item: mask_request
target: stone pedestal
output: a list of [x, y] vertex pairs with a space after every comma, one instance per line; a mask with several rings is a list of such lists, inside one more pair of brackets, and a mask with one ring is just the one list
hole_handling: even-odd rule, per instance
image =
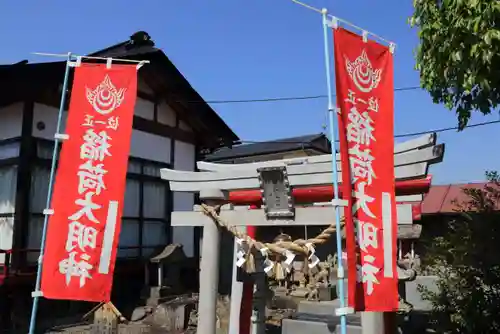
[[[340, 317], [333, 315], [330, 312], [336, 308], [336, 304], [334, 300], [333, 302], [304, 302], [299, 304], [299, 309], [309, 311], [318, 312], [318, 314], [305, 313], [299, 312], [289, 319], [284, 319], [282, 322], [282, 334], [335, 334], [340, 333]], [[347, 316], [347, 334], [362, 334], [361, 322], [360, 315], [355, 314], [353, 315]]]
[[165, 301], [170, 296], [178, 294], [182, 292], [182, 285], [179, 279], [182, 267], [187, 259], [182, 249], [182, 245], [174, 244], [170, 244], [163, 249], [159, 254], [150, 259], [145, 265], [145, 284], [142, 290], [141, 296], [147, 306], [156, 306]]
[[[320, 321], [313, 320], [315, 321], [291, 319], [285, 319], [282, 323], [282, 334], [305, 334], [303, 333], [312, 334], [341, 334], [340, 324], [340, 320], [334, 319]], [[361, 326], [351, 325], [347, 325], [347, 334], [362, 334]]]
[[321, 286], [317, 288], [318, 292], [319, 300], [322, 301], [331, 301], [335, 299], [336, 297], [336, 292], [335, 287], [329, 286]]
[[299, 287], [290, 292], [290, 296], [297, 299], [306, 299], [309, 293], [309, 291], [307, 288], [303, 287]]
[[145, 287], [142, 292], [142, 298], [147, 306], [156, 306], [163, 302], [167, 299], [169, 295], [172, 295], [173, 291], [167, 287]]
[[299, 313], [315, 315], [335, 315], [335, 309], [340, 307], [340, 300], [334, 300], [332, 301], [303, 301], [299, 303], [297, 311]]

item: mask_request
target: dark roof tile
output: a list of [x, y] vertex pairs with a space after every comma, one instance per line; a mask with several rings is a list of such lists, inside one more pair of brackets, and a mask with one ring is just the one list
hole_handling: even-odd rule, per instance
[[[211, 138], [216, 138], [219, 146], [229, 146], [239, 141], [238, 137], [220, 117], [203, 99], [190, 84], [165, 54], [160, 49], [156, 48], [154, 43], [146, 32], [140, 31], [133, 34], [128, 40], [89, 54], [89, 56], [140, 59], [151, 59], [151, 64], [144, 71], [148, 73], [152, 73], [160, 79], [162, 91], [168, 90], [175, 97], [185, 104], [187, 110], [186, 114], [190, 114], [189, 118], [193, 123], [193, 127], [200, 133], [206, 133]], [[23, 61], [15, 64], [0, 65], [0, 86], [6, 94], [0, 95], [0, 105], [9, 104], [23, 98], [22, 94], [26, 89], [26, 84], [14, 84], [11, 76], [18, 77], [19, 71], [41, 71], [50, 73], [52, 78], [57, 75], [55, 73], [64, 71], [65, 62], [43, 63], [29, 63]], [[26, 72], [26, 77], [33, 77]], [[24, 81], [17, 77], [18, 81]]]
[[[324, 153], [330, 153], [330, 149], [324, 149], [329, 147], [329, 141], [325, 135], [320, 133], [321, 134], [314, 134], [275, 140], [249, 144], [245, 144], [234, 146], [231, 148], [222, 148], [206, 157], [205, 161], [217, 161], [235, 158], [268, 154], [277, 153], [303, 149], [315, 149]], [[321, 145], [317, 143], [322, 139], [324, 139], [326, 145]]]

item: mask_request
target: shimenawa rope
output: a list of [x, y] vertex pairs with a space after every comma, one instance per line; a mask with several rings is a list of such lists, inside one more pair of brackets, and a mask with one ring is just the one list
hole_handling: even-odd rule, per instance
[[[220, 207], [212, 207], [203, 203], [201, 206], [205, 214], [213, 219], [214, 222], [228, 231], [236, 237], [242, 240], [248, 245], [249, 249], [247, 254], [247, 258], [252, 257], [251, 253], [252, 247], [259, 251], [268, 250], [272, 253], [276, 253], [286, 256], [290, 251], [296, 254], [308, 255], [310, 251], [310, 246], [324, 244], [336, 231], [335, 223], [330, 225], [315, 237], [306, 240], [302, 239], [298, 239], [294, 241], [281, 241], [273, 243], [266, 243], [255, 240], [244, 233], [238, 231], [236, 227], [228, 224], [222, 219], [220, 217], [218, 213]], [[250, 267], [254, 267], [253, 261], [249, 261]], [[254, 271], [247, 266], [247, 271]], [[341, 226], [345, 225], [342, 218]]]

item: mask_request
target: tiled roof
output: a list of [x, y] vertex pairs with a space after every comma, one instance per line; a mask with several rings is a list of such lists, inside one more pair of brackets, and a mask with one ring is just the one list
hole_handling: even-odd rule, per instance
[[155, 64], [159, 66], [154, 71], [159, 71], [162, 78], [169, 82], [168, 89], [172, 93], [178, 98], [189, 101], [186, 106], [188, 110], [193, 110], [196, 115], [195, 120], [198, 126], [205, 127], [207, 131], [211, 131], [215, 128], [221, 137], [220, 139], [222, 146], [230, 146], [235, 142], [240, 141], [238, 137], [211, 107], [204, 100], [175, 66], [164, 52], [155, 46], [155, 44], [148, 33], [143, 31], [138, 31], [131, 36], [128, 40], [95, 52], [90, 56], [111, 57], [140, 58], [146, 55], [154, 56], [160, 61]]
[[[157, 90], [168, 93], [170, 98], [175, 98], [186, 110], [186, 115], [198, 133], [208, 134], [206, 138], [217, 140], [220, 146], [229, 146], [239, 141], [238, 137], [211, 107], [207, 104], [165, 54], [161, 49], [157, 48], [147, 32], [141, 31], [135, 33], [125, 41], [87, 55], [92, 56], [149, 60], [151, 63], [141, 69], [141, 73], [152, 78]], [[4, 92], [0, 96], [0, 105], [7, 105], [24, 98], [24, 92], [32, 88], [25, 87], [30, 81], [25, 78], [33, 80], [35, 72], [42, 74], [37, 77], [43, 78], [46, 85], [48, 78], [56, 80], [62, 80], [62, 74], [65, 68], [65, 62], [37, 63], [29, 63], [25, 60], [14, 64], [0, 65], [0, 89]]]
[[324, 134], [320, 133], [321, 134], [314, 134], [269, 141], [265, 141], [257, 143], [237, 145], [230, 148], [222, 148], [206, 157], [205, 161], [218, 161], [228, 159], [260, 155], [278, 153], [303, 149], [315, 149], [323, 153], [330, 153], [329, 147], [330, 143], [328, 139]]
[[[456, 212], [458, 208], [454, 202], [462, 203], [469, 200], [468, 196], [463, 191], [463, 189], [483, 189], [487, 183], [471, 183], [469, 184], [460, 184], [438, 185], [433, 185], [425, 196], [422, 205], [422, 214], [429, 214], [452, 213]], [[500, 202], [498, 208], [500, 211]]]

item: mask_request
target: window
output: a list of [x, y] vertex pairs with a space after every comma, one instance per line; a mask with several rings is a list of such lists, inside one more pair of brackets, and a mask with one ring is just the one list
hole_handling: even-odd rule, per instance
[[9, 214], [13, 214], [15, 210], [15, 201], [17, 182], [17, 166], [13, 165], [9, 166], [4, 166], [0, 167], [0, 215]]
[[[152, 255], [155, 250], [164, 246], [169, 243], [170, 219], [170, 203], [171, 193], [167, 182], [160, 178], [160, 169], [169, 165], [130, 157], [128, 165], [128, 169], [118, 253], [119, 258], [133, 258], [141, 256], [148, 257]], [[32, 170], [30, 205], [31, 215], [27, 249], [39, 249], [43, 224], [43, 211], [46, 205], [50, 167], [50, 160], [43, 159], [49, 155], [43, 154], [42, 162], [34, 166]], [[28, 257], [28, 262], [36, 262], [39, 252], [29, 252]], [[37, 150], [39, 154], [43, 152], [48, 154], [47, 150], [42, 151], [39, 146]]]
[[[40, 250], [43, 225], [44, 221], [43, 211], [46, 207], [48, 188], [48, 182], [50, 175], [50, 167], [48, 166], [36, 165], [32, 167], [32, 171], [30, 189], [30, 218], [28, 232], [28, 242], [27, 249], [32, 250]], [[27, 258], [28, 263], [36, 262], [39, 256], [39, 251], [28, 251]]]
[[[4, 166], [0, 167], [0, 249], [7, 250], [12, 249], [13, 235], [13, 228], [15, 207], [15, 203], [17, 180], [17, 166], [13, 165], [9, 166]], [[0, 253], [0, 264], [5, 263], [5, 255]]]
[[169, 243], [170, 221], [171, 193], [168, 186], [168, 182], [161, 179], [160, 174], [160, 169], [168, 166], [168, 165], [140, 159], [131, 158], [129, 161], [127, 183], [125, 197], [122, 228], [119, 245], [118, 257], [136, 257], [142, 254], [143, 257], [149, 257], [158, 249]]

